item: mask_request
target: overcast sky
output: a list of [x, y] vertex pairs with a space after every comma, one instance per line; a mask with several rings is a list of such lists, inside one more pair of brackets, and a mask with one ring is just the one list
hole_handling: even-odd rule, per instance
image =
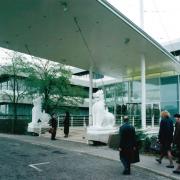
[[[180, 38], [180, 19], [179, 21], [180, 15], [180, 0], [143, 0], [144, 14], [143, 12], [144, 18], [144, 30], [155, 39], [159, 42], [165, 42]], [[107, 0], [118, 9], [125, 15], [135, 23], [140, 26], [140, 0]]]

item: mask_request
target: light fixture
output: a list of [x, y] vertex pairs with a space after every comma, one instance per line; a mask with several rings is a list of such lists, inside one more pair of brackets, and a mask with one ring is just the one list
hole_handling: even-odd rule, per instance
[[61, 4], [63, 7], [64, 12], [68, 10], [67, 5], [67, 3], [65, 2], [61, 2]]
[[124, 44], [126, 44], [126, 45], [130, 42], [130, 38], [125, 38], [124, 40]]

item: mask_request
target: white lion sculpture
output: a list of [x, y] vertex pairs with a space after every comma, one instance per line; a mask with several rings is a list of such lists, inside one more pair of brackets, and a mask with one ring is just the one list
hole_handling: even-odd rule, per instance
[[41, 124], [41, 128], [45, 128], [49, 127], [48, 121], [49, 123], [50, 115], [46, 113], [45, 113], [44, 109], [42, 113], [42, 101], [41, 97], [38, 97], [33, 100], [32, 116], [32, 122], [28, 124], [28, 132], [32, 132], [36, 131], [35, 129], [39, 128]]
[[92, 110], [93, 126], [93, 127], [104, 128], [112, 128], [115, 124], [115, 118], [113, 114], [107, 111], [109, 110], [105, 107], [104, 96], [103, 92], [104, 91], [100, 90], [93, 94], [93, 95], [95, 102], [93, 105]]

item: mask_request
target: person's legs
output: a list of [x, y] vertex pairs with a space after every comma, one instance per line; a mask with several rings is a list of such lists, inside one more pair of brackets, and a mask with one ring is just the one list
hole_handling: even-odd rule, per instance
[[56, 128], [54, 131], [54, 140], [56, 137]]
[[176, 170], [173, 171], [173, 173], [180, 174], [180, 153], [178, 149], [178, 159], [177, 163], [178, 163]]
[[51, 140], [55, 140], [56, 133], [56, 129], [53, 128], [53, 130], [51, 136]]
[[123, 175], [124, 174], [130, 174], [130, 163], [128, 159], [124, 157], [122, 157], [120, 158], [122, 163], [124, 167]]
[[157, 159], [156, 160], [160, 165], [162, 161], [162, 160], [165, 155], [165, 151], [164, 144], [160, 144], [160, 157]]
[[160, 165], [162, 161], [162, 160], [165, 155], [164, 156], [164, 152], [161, 152], [160, 157], [157, 159], [156, 160]]
[[168, 158], [170, 162], [170, 165], [173, 165], [172, 155], [170, 150], [167, 151]]
[[180, 161], [179, 160], [180, 160], [179, 158], [177, 168], [173, 171], [173, 173], [180, 174]]
[[167, 154], [170, 164], [165, 167], [170, 168], [174, 168], [173, 162], [172, 157], [173, 159], [171, 152], [171, 148], [170, 144], [167, 148]]

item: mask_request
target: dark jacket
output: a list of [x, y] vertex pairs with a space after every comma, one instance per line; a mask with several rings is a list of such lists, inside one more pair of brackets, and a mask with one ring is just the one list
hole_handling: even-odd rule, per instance
[[133, 149], [134, 146], [135, 148], [136, 144], [135, 129], [133, 126], [128, 123], [126, 123], [122, 125], [119, 130], [120, 139], [119, 146], [122, 149]]
[[168, 118], [162, 118], [161, 123], [160, 121], [160, 126], [159, 133], [158, 137], [161, 144], [171, 144], [173, 141], [173, 132], [174, 130], [173, 123], [172, 119]]
[[57, 128], [58, 123], [56, 118], [51, 118], [49, 122], [50, 126], [53, 128]]
[[69, 115], [66, 115], [63, 123], [64, 123], [64, 134], [68, 135], [69, 133], [70, 117]]
[[178, 147], [179, 149], [180, 147], [180, 123], [176, 123], [175, 126], [174, 141], [173, 139], [174, 145], [175, 143]]

